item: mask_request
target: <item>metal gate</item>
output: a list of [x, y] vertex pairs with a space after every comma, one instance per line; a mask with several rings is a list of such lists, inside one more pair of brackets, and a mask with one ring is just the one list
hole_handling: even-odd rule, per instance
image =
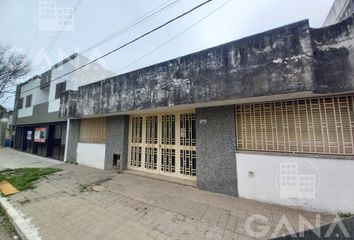
[[129, 133], [129, 144], [128, 167], [132, 169], [188, 179], [196, 179], [196, 142], [195, 115], [194, 111], [185, 111], [187, 112], [169, 113], [163, 113], [148, 115], [134, 115], [130, 116]]

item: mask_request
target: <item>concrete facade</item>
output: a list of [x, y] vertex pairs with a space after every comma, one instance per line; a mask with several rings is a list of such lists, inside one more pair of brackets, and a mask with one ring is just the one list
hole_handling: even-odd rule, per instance
[[[106, 114], [165, 107], [170, 107], [188, 104], [198, 104], [227, 101], [235, 99], [309, 91], [314, 90], [313, 71], [313, 51], [308, 21], [303, 21], [269, 31], [185, 56], [101, 81], [83, 86], [78, 88], [77, 102], [75, 102], [77, 111], [73, 117], [86, 117], [92, 115]], [[66, 102], [61, 105], [61, 115], [65, 117]]]
[[61, 122], [64, 120], [61, 118], [59, 118], [59, 111], [48, 113], [48, 102], [47, 102], [39, 104], [33, 106], [33, 114], [29, 116], [17, 118], [16, 124], [18, 125], [35, 124], [40, 123], [57, 122]]
[[[107, 117], [107, 134], [99, 155], [95, 160], [88, 155], [84, 155], [88, 160], [84, 164], [105, 169], [113, 169], [113, 153], [120, 154], [120, 170], [127, 169], [127, 152], [132, 156], [132, 167], [145, 172], [148, 167], [138, 164], [146, 162], [144, 140], [147, 115], [158, 115], [158, 130], [155, 137], [153, 158], [161, 164], [176, 166], [175, 172], [182, 171], [178, 169], [182, 162], [186, 164], [196, 163], [196, 176], [191, 177], [200, 189], [231, 195], [311, 209], [319, 209], [334, 212], [338, 211], [353, 210], [348, 204], [353, 201], [354, 197], [346, 192], [352, 186], [344, 179], [339, 177], [340, 171], [334, 170], [352, 166], [353, 151], [351, 147], [354, 137], [353, 113], [354, 73], [354, 14], [334, 25], [318, 29], [309, 28], [308, 21], [302, 21], [185, 56], [96, 82], [78, 87], [78, 91], [67, 91], [61, 97], [61, 104], [59, 113], [62, 118], [94, 118]], [[316, 165], [324, 179], [322, 188], [312, 200], [305, 201], [301, 198], [295, 198], [293, 202], [287, 203], [277, 197], [275, 177], [280, 163], [289, 160], [288, 155], [292, 154]], [[291, 130], [286, 140], [289, 145], [303, 144], [295, 134], [305, 128], [314, 132], [328, 130], [326, 135], [305, 139], [305, 144], [313, 143], [317, 146], [308, 152], [289, 149], [268, 149], [268, 145], [260, 150], [256, 148], [246, 146], [243, 153], [237, 146], [236, 124], [256, 141], [245, 139], [246, 145], [257, 145], [277, 136], [277, 131]], [[176, 136], [178, 143], [180, 135], [185, 135], [186, 128], [180, 129], [180, 118], [169, 122], [171, 127], [163, 129], [162, 117], [168, 112], [177, 117], [180, 111], [195, 111], [196, 137], [195, 158], [191, 154], [189, 159], [180, 156], [185, 150], [175, 143], [163, 143], [161, 129]], [[251, 122], [250, 129], [236, 123], [235, 108], [244, 106], [248, 103], [257, 104], [262, 103], [282, 108], [281, 113], [262, 106], [264, 116], [271, 116], [262, 123], [260, 116], [248, 110], [245, 121]], [[142, 144], [128, 149], [129, 133], [129, 116], [140, 116], [133, 127], [136, 138], [133, 143]], [[345, 122], [335, 116], [327, 118], [326, 112], [330, 104], [332, 113], [345, 116]], [[328, 196], [336, 185], [341, 185], [335, 199]], [[330, 146], [328, 151], [317, 152], [316, 148], [320, 144]], [[294, 116], [298, 113], [298, 119], [292, 120], [293, 127], [289, 128], [288, 114]], [[346, 152], [335, 152], [334, 148], [339, 146], [342, 140]], [[161, 148], [171, 149], [172, 154], [166, 158]], [[259, 135], [248, 134], [255, 131], [255, 124], [260, 125]], [[290, 102], [294, 100], [304, 102], [295, 107]], [[341, 94], [342, 103], [334, 103], [334, 97], [339, 98]], [[332, 122], [336, 124], [329, 134], [328, 127]], [[346, 140], [343, 131], [350, 132], [350, 136]], [[92, 151], [89, 147], [82, 147], [80, 151]], [[317, 100], [318, 107], [313, 106], [312, 99]], [[163, 174], [160, 169], [154, 169], [154, 173]], [[335, 162], [335, 158], [346, 158], [348, 159]], [[286, 110], [288, 106], [293, 106], [292, 110]], [[321, 160], [317, 154], [325, 155]], [[348, 172], [345, 179], [351, 179]], [[332, 147], [332, 142], [338, 145]]]
[[61, 117], [86, 117], [104, 114], [119, 114], [152, 109], [164, 109], [189, 105], [191, 107], [212, 106], [232, 104], [248, 101], [253, 98], [267, 98], [279, 95], [296, 96], [314, 96], [318, 93], [337, 93], [354, 90], [354, 48], [352, 44], [354, 33], [353, 14], [345, 20], [335, 25], [319, 29], [313, 29], [309, 27], [308, 21], [302, 21], [195, 53], [114, 77], [79, 87], [77, 92], [70, 92], [62, 101], [60, 112]]
[[343, 20], [349, 16], [354, 12], [354, 0], [335, 0], [323, 24], [323, 26], [327, 26], [332, 25], [339, 22]]
[[236, 150], [234, 106], [224, 106], [222, 107], [201, 108], [196, 110], [196, 124], [197, 136], [197, 186], [202, 189], [209, 191], [222, 193], [235, 196], [238, 196], [237, 183], [237, 177], [235, 151]]
[[[354, 166], [354, 161], [349, 159], [338, 159], [319, 157], [308, 157], [295, 155], [291, 156], [280, 156], [252, 153], [236, 153], [236, 157], [238, 174], [238, 188], [240, 197], [296, 207], [304, 207], [318, 211], [329, 211], [334, 213], [343, 212], [354, 212], [354, 207], [353, 202], [354, 196], [354, 192], [346, 190], [351, 187], [349, 183], [354, 182], [354, 177], [352, 173]], [[280, 187], [281, 181], [281, 164], [294, 162], [297, 166], [297, 176], [305, 174], [314, 176], [314, 196], [302, 196], [296, 193], [296, 189], [294, 189], [294, 194], [292, 198], [285, 196]]]
[[66, 154], [64, 160], [64, 161], [72, 163], [75, 163], [76, 161], [77, 153], [77, 149], [79, 137], [79, 134], [80, 120], [76, 119], [68, 119], [67, 130], [67, 136], [71, 136], [69, 137], [67, 137], [66, 150]]
[[76, 159], [78, 164], [82, 165], [99, 169], [104, 169], [105, 163], [105, 158], [106, 144], [90, 143], [79, 142], [77, 146], [77, 155]]
[[[128, 146], [128, 140], [129, 120], [129, 116], [114, 116], [107, 118], [106, 132], [107, 134], [106, 141], [105, 162], [104, 169], [111, 170], [127, 170]], [[119, 169], [113, 167], [113, 154], [117, 154], [119, 159], [118, 160]]]
[[[65, 77], [60, 76], [91, 61], [83, 55], [76, 53], [54, 65], [48, 70], [41, 75], [37, 75], [30, 79], [18, 85], [16, 91], [16, 96], [14, 110], [14, 116], [17, 134], [13, 136], [15, 149], [35, 154], [39, 154], [36, 148], [45, 148], [45, 151], [41, 151], [41, 155], [47, 157], [53, 157], [53, 152], [61, 152], [55, 158], [59, 160], [76, 161], [76, 152], [78, 132], [78, 123], [74, 123], [71, 130], [73, 134], [71, 137], [69, 129], [60, 130], [62, 124], [66, 125], [67, 119], [59, 118], [60, 93], [66, 90], [76, 90], [79, 86], [103, 79], [114, 74], [99, 64], [95, 63], [83, 69]], [[46, 135], [44, 142], [39, 142], [33, 138], [26, 136], [34, 132], [36, 128], [45, 128]], [[68, 153], [64, 143], [72, 144]], [[65, 139], [67, 135], [74, 139]]]

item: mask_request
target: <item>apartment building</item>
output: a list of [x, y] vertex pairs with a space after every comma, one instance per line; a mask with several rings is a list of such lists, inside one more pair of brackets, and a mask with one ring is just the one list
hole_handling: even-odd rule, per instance
[[[89, 84], [83, 85], [72, 91], [66, 91], [61, 95], [60, 117], [68, 121], [67, 160], [93, 167], [115, 171], [128, 169], [194, 181], [200, 189], [246, 198], [294, 206], [332, 211], [354, 211], [354, 194], [352, 190], [354, 162], [354, 14], [334, 25], [318, 29], [311, 28], [307, 20], [298, 22], [198, 52]], [[303, 193], [302, 197], [290, 196], [295, 192]], [[314, 168], [315, 174], [306, 173], [310, 168]], [[304, 166], [296, 165], [299, 161], [309, 164]]]
[[97, 63], [92, 64], [88, 67], [74, 73], [61, 77], [74, 69], [87, 63], [89, 59], [82, 55], [76, 53], [54, 65], [47, 71], [40, 75], [35, 76], [23, 83], [17, 86], [15, 105], [15, 117], [16, 133], [15, 137], [14, 148], [18, 150], [34, 154], [59, 160], [64, 160], [67, 142], [67, 121], [59, 117], [60, 97], [61, 93], [67, 90], [77, 90], [79, 86], [93, 82], [110, 76], [114, 74]]
[[335, 0], [323, 24], [323, 26], [327, 26], [332, 25], [341, 21], [345, 19], [351, 15], [354, 11], [354, 0]]

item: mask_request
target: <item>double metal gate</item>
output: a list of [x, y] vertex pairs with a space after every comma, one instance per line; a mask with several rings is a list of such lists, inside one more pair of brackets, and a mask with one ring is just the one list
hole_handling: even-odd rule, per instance
[[128, 165], [130, 169], [135, 169], [155, 173], [189, 179], [196, 179], [196, 143], [195, 114], [192, 110], [187, 112], [169, 113], [165, 113], [149, 115], [134, 115], [130, 117], [129, 132], [129, 160]]

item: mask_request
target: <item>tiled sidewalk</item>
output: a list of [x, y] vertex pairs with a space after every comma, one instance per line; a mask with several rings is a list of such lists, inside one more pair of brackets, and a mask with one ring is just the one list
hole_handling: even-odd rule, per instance
[[[280, 219], [284, 215], [296, 232], [299, 228], [299, 219], [300, 215], [306, 219], [314, 225], [315, 219], [315, 213], [269, 204], [202, 191], [194, 187], [182, 185], [125, 173], [118, 174], [86, 167], [67, 164], [57, 165], [64, 170], [38, 182], [36, 189], [16, 194], [10, 198], [10, 203], [27, 217], [38, 230], [43, 239], [76, 239], [101, 239], [223, 239], [251, 239], [255, 237], [252, 232], [246, 231], [245, 224], [250, 217], [259, 214], [267, 218], [270, 230], [257, 239], [269, 239]], [[251, 221], [250, 228], [257, 232], [261, 231], [265, 224], [258, 217], [255, 221]], [[321, 214], [322, 223], [333, 221], [333, 216], [326, 214]], [[90, 187], [99, 180], [103, 180], [101, 186], [95, 190]], [[288, 233], [285, 225], [277, 232], [277, 236]]]

